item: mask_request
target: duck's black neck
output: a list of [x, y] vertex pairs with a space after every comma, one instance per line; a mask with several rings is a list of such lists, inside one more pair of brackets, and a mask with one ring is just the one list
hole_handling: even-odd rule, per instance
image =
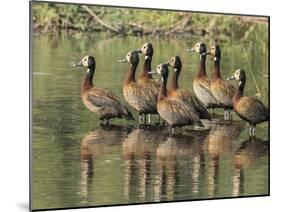
[[216, 58], [215, 56], [214, 63], [214, 68], [212, 76], [212, 79], [221, 79], [220, 66], [220, 58], [218, 55]]
[[160, 101], [167, 97], [167, 77], [162, 77], [162, 81], [158, 97], [158, 101]]
[[138, 65], [138, 61], [137, 63], [131, 64], [131, 67], [129, 71], [128, 71], [126, 76], [123, 82], [123, 85], [129, 84], [131, 82], [135, 82], [135, 73]]
[[95, 68], [93, 67], [89, 67], [86, 75], [83, 82], [82, 87], [82, 88], [87, 89], [91, 88], [93, 85], [93, 78], [95, 70]]
[[199, 69], [198, 70], [197, 77], [205, 77], [206, 75], [206, 55], [200, 55]]
[[246, 79], [242, 79], [244, 80], [239, 81], [239, 83], [234, 95], [233, 98], [234, 101], [238, 101], [242, 96], [243, 98], [244, 86], [245, 88]]
[[151, 68], [152, 56], [147, 57], [146, 55], [147, 58], [146, 58], [144, 62], [143, 69], [141, 76], [142, 77], [152, 78], [152, 75], [147, 72], [151, 71]]
[[179, 88], [178, 81], [178, 80], [182, 67], [180, 63], [176, 69], [176, 71], [174, 71], [173, 76], [171, 80], [170, 87], [168, 88], [172, 91], [175, 90]]

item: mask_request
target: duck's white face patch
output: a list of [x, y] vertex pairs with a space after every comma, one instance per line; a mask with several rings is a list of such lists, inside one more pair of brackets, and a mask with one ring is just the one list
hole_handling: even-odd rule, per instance
[[175, 57], [172, 57], [168, 62], [169, 65], [173, 67], [175, 66]]
[[156, 70], [157, 74], [161, 75], [162, 66], [160, 65], [159, 64], [156, 68]]
[[238, 80], [240, 79], [240, 70], [237, 70], [234, 75], [235, 79]]
[[202, 42], [199, 42], [195, 44], [194, 48], [195, 52], [199, 53], [200, 51], [200, 47]]
[[148, 43], [146, 43], [142, 45], [141, 50], [143, 54], [146, 54], [147, 52], [148, 47]]
[[126, 55], [126, 59], [128, 63], [129, 62], [130, 64], [131, 58], [131, 52], [130, 52]]
[[85, 56], [81, 61], [82, 65], [87, 67], [88, 65], [88, 57], [90, 56]]

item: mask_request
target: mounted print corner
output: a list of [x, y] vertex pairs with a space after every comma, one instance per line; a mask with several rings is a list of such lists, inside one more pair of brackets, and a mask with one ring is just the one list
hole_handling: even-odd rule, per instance
[[30, 1], [30, 74], [31, 85], [30, 194], [30, 210], [47, 210], [91, 207], [215, 199], [222, 198], [269, 196], [269, 16], [212, 13], [80, 4]]

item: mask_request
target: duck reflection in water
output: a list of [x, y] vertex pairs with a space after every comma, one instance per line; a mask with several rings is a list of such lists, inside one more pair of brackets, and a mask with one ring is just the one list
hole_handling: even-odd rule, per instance
[[[184, 182], [184, 179], [180, 179], [180, 172], [184, 172], [187, 176], [191, 171], [191, 181], [192, 193], [195, 194], [198, 192], [198, 185], [200, 173], [203, 171], [204, 167], [202, 164], [204, 164], [203, 143], [204, 139], [202, 139], [202, 136], [198, 137], [195, 135], [190, 136], [184, 135], [179, 136], [172, 136], [168, 137], [166, 141], [160, 143], [156, 151], [156, 165], [157, 165], [154, 183], [154, 201], [158, 202], [161, 201], [170, 201], [174, 200], [174, 196], [179, 185], [185, 186], [189, 186], [189, 183]], [[189, 161], [191, 161], [191, 168], [190, 165]]]
[[250, 167], [255, 167], [256, 163], [258, 159], [267, 155], [268, 153], [268, 141], [264, 141], [260, 139], [256, 138], [251, 138], [249, 139], [244, 141], [236, 152], [234, 156], [234, 173], [233, 180], [232, 185], [233, 183], [233, 188], [232, 195], [234, 196], [238, 196], [244, 193], [244, 170], [249, 168]]
[[224, 155], [231, 154], [233, 147], [233, 143], [239, 135], [244, 125], [241, 121], [234, 121], [230, 124], [214, 124], [211, 129], [205, 143], [205, 148], [208, 154], [207, 171], [207, 176], [208, 182], [207, 186], [208, 192], [208, 198], [213, 198], [218, 192], [218, 183], [219, 165], [220, 157]]
[[[163, 138], [163, 132], [166, 130], [164, 129], [149, 128], [145, 129], [138, 128], [131, 131], [128, 135], [124, 140], [122, 144], [122, 153], [124, 161], [124, 197], [127, 202], [131, 202], [130, 197], [134, 192], [139, 192], [139, 198], [140, 202], [144, 202], [146, 199], [146, 193], [152, 193], [152, 191], [148, 191], [147, 189], [152, 187], [152, 181], [151, 177], [152, 171], [152, 157], [155, 153], [156, 150], [159, 143]], [[140, 188], [136, 191], [135, 188]]]
[[94, 177], [95, 163], [96, 159], [100, 156], [106, 154], [110, 154], [113, 150], [114, 146], [119, 145], [124, 138], [128, 134], [128, 129], [120, 127], [114, 126], [104, 126], [92, 131], [88, 132], [81, 141], [81, 193], [85, 198], [84, 202], [87, 202], [88, 192], [91, 188]]

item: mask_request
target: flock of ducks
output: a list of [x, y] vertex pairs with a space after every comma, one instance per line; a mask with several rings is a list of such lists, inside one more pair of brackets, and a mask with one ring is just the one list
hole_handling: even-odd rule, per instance
[[[140, 49], [129, 51], [125, 58], [117, 61], [120, 63], [130, 63], [130, 68], [125, 76], [123, 83], [123, 95], [126, 101], [139, 115], [139, 124], [144, 124], [151, 123], [151, 115], [157, 115], [160, 123], [160, 116], [170, 127], [171, 133], [175, 133], [175, 128], [188, 125], [194, 125], [200, 127], [204, 127], [201, 121], [203, 119], [212, 120], [208, 110], [213, 110], [216, 108], [220, 108], [224, 109], [224, 120], [228, 121], [231, 119], [230, 112], [233, 109], [239, 117], [250, 124], [249, 136], [254, 138], [256, 125], [269, 120], [268, 108], [260, 101], [256, 98], [243, 95], [246, 79], [246, 72], [242, 69], [236, 70], [233, 76], [227, 79], [239, 81], [237, 88], [227, 81], [223, 80], [221, 76], [220, 64], [221, 58], [221, 51], [219, 45], [211, 46], [208, 51], [205, 43], [199, 42], [192, 48], [186, 51], [198, 53], [200, 58], [198, 71], [193, 81], [193, 88], [194, 94], [188, 90], [178, 86], [178, 79], [182, 69], [182, 63], [179, 56], [173, 56], [167, 62], [157, 65], [154, 71], [151, 67], [153, 52], [153, 47], [151, 43], [146, 43], [142, 45]], [[78, 64], [74, 64], [73, 67], [83, 66], [87, 68], [87, 73], [82, 83], [81, 94], [83, 102], [89, 110], [98, 114], [102, 124], [109, 124], [109, 120], [113, 118], [124, 118], [130, 120], [134, 120], [134, 118], [129, 110], [114, 93], [106, 89], [97, 87], [93, 83], [93, 79], [96, 66], [95, 58], [92, 56], [85, 56]], [[214, 68], [210, 79], [206, 73], [206, 59], [209, 54], [214, 60]], [[145, 55], [142, 73], [137, 80], [135, 75], [139, 62], [139, 54]], [[173, 68], [172, 78], [168, 86], [169, 67]], [[152, 74], [157, 74], [161, 76], [161, 83], [153, 79]]]

